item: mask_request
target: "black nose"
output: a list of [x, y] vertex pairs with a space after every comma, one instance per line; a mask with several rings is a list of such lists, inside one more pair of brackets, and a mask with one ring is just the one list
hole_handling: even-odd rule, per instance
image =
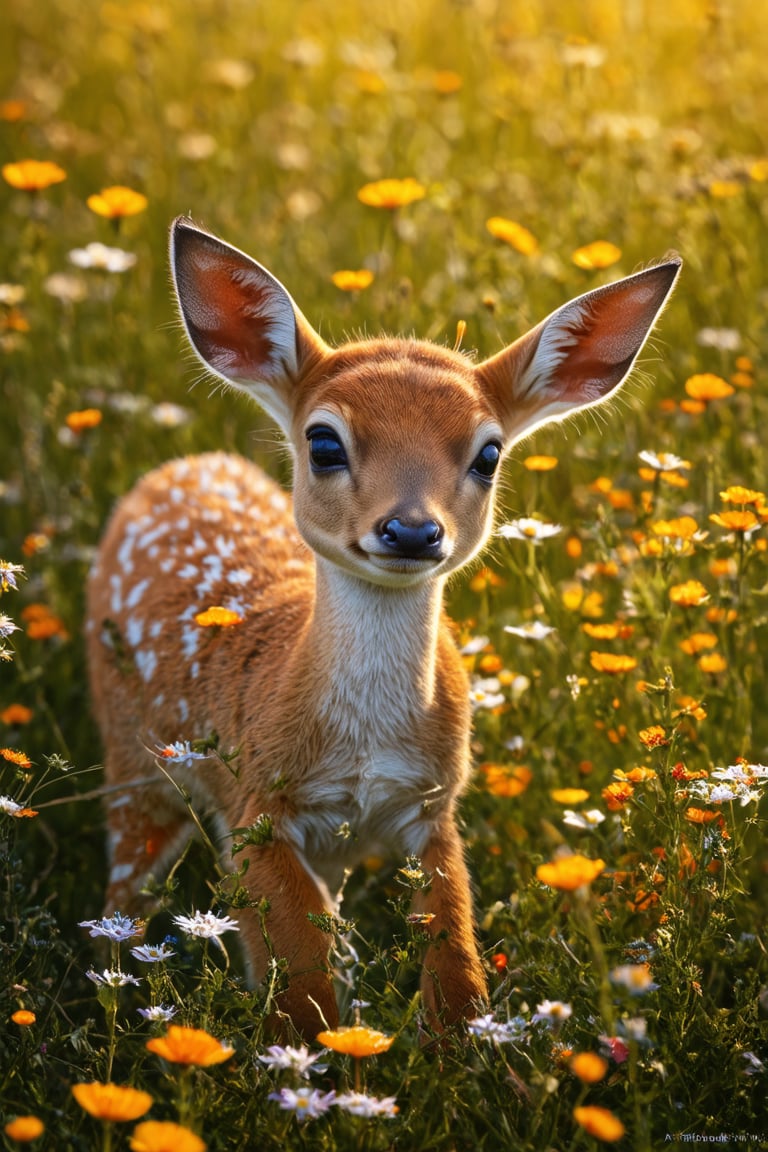
[[418, 524], [405, 523], [395, 516], [382, 523], [379, 532], [380, 540], [393, 555], [405, 558], [420, 559], [429, 559], [439, 556], [444, 532], [443, 528], [437, 521], [430, 519]]

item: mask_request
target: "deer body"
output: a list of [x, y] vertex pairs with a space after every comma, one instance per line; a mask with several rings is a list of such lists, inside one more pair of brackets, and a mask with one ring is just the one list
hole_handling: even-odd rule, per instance
[[[308, 1036], [338, 1019], [328, 965], [329, 939], [306, 915], [334, 909], [346, 872], [375, 849], [420, 858], [433, 883], [417, 899], [417, 909], [429, 914], [430, 945], [424, 961], [423, 993], [431, 1019], [450, 1022], [475, 1009], [485, 996], [485, 980], [474, 937], [470, 892], [454, 811], [470, 769], [468, 683], [441, 607], [445, 579], [483, 547], [492, 525], [495, 467], [512, 442], [535, 425], [605, 398], [624, 380], [672, 285], [680, 262], [670, 262], [570, 303], [510, 348], [478, 367], [456, 352], [418, 341], [384, 339], [329, 348], [312, 330], [284, 288], [255, 262], [182, 219], [173, 226], [172, 257], [181, 310], [193, 347], [211, 369], [261, 402], [285, 432], [294, 457], [294, 504], [262, 471], [238, 457], [215, 453], [171, 462], [146, 476], [118, 506], [102, 543], [89, 584], [89, 654], [95, 711], [104, 737], [107, 780], [118, 787], [149, 776], [142, 790], [117, 791], [108, 806], [111, 864], [107, 908], [132, 909], [146, 875], [167, 865], [191, 831], [185, 808], [162, 774], [151, 776], [146, 748], [218, 732], [222, 748], [239, 748], [237, 780], [215, 760], [196, 761], [177, 771], [197, 804], [213, 814], [222, 833], [270, 814], [274, 841], [251, 849], [246, 879], [253, 901], [269, 901], [266, 925], [273, 951], [288, 961], [289, 983], [280, 1006]], [[268, 955], [256, 915], [241, 915], [242, 940], [256, 977], [264, 972]], [[232, 627], [201, 628], [194, 617], [212, 604], [232, 608], [242, 619]]]

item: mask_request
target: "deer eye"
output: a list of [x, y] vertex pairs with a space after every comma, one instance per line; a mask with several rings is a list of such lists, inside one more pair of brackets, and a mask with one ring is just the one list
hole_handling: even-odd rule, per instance
[[482, 448], [474, 460], [470, 469], [470, 473], [485, 483], [490, 483], [497, 469], [501, 456], [500, 445], [495, 441], [491, 441]]
[[337, 434], [330, 428], [323, 426], [317, 426], [309, 429], [306, 434], [309, 444], [309, 451], [311, 467], [316, 472], [323, 472], [343, 469], [348, 466], [347, 455]]

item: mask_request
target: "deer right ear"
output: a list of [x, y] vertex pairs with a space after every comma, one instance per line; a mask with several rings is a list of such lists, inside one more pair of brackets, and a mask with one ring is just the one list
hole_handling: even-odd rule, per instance
[[330, 350], [309, 325], [282, 284], [255, 260], [196, 226], [191, 220], [180, 216], [172, 224], [170, 240], [171, 271], [182, 319], [192, 346], [204, 364], [218, 376], [256, 399], [288, 436], [290, 431], [293, 383], [303, 375], [309, 364], [326, 355]]

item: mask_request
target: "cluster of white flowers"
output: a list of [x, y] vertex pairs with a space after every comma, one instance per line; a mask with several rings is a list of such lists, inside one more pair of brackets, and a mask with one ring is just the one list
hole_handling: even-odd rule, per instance
[[718, 804], [735, 801], [744, 806], [751, 802], [758, 802], [761, 796], [760, 788], [768, 782], [768, 766], [740, 762], [725, 768], [714, 769], [707, 780], [698, 780], [686, 783], [685, 792], [709, 803]]
[[528, 1023], [520, 1016], [504, 1021], [499, 1021], [490, 1013], [469, 1021], [467, 1026], [470, 1034], [476, 1037], [497, 1045], [503, 1043], [519, 1041], [523, 1036]]
[[142, 934], [143, 926], [141, 922], [130, 917], [122, 915], [118, 910], [112, 917], [103, 917], [98, 920], [94, 920], [78, 922], [79, 926], [88, 928], [90, 937], [105, 937], [111, 941], [119, 943]]
[[[394, 1097], [376, 1097], [358, 1091], [338, 1094], [334, 1091], [325, 1093], [307, 1086], [297, 1088], [283, 1087], [269, 1095], [269, 1099], [277, 1102], [281, 1109], [294, 1112], [300, 1122], [318, 1118], [334, 1106], [353, 1115], [369, 1118], [380, 1116], [393, 1119], [399, 1111]], [[258, 1061], [274, 1071], [288, 1070], [308, 1080], [310, 1070], [323, 1071], [327, 1065], [315, 1065], [321, 1054], [311, 1054], [305, 1046], [297, 1047], [274, 1045], [268, 1048], [265, 1054], [257, 1057]]]

